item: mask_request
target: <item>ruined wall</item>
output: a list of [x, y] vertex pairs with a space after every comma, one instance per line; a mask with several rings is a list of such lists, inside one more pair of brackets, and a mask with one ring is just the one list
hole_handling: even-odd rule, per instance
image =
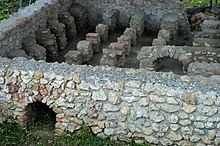
[[220, 64], [218, 63], [213, 63], [201, 62], [203, 63], [197, 62], [196, 62], [189, 64], [188, 73], [188, 74], [192, 76], [199, 75], [205, 76], [220, 75]]
[[19, 11], [8, 19], [0, 21], [0, 56], [8, 56], [7, 53], [9, 53], [11, 49], [16, 50], [21, 49], [22, 45], [22, 39], [26, 38], [27, 37], [32, 37], [37, 30], [41, 27], [45, 28], [49, 24], [47, 24], [49, 20], [58, 19], [58, 12], [68, 10], [68, 8], [71, 4], [72, 0], [64, 0], [60, 2], [58, 1], [60, 0], [49, 0], [45, 1], [43, 0], [39, 0], [35, 2], [35, 3], [28, 7]]
[[220, 58], [219, 60], [220, 54], [219, 56], [220, 52], [219, 49], [214, 48], [210, 47], [199, 47], [179, 46], [172, 46], [168, 45], [166, 46], [150, 46], [142, 47], [140, 52], [138, 54], [137, 58], [139, 59], [140, 63], [140, 68], [145, 68], [149, 70], [154, 70], [155, 68], [155, 61], [160, 58], [167, 57], [174, 58], [178, 60], [183, 63], [183, 67], [184, 67], [183, 71], [187, 72], [189, 64], [197, 61], [199, 62], [216, 63], [220, 63]]
[[172, 145], [170, 144], [184, 145], [207, 144], [216, 145], [220, 145], [220, 116], [219, 112], [220, 98], [220, 88], [219, 83], [211, 81], [209, 78], [199, 78], [184, 76], [178, 76], [171, 73], [162, 73], [148, 72], [143, 69], [127, 69], [98, 67], [69, 65], [65, 64], [38, 62], [33, 60], [29, 61], [22, 59], [18, 59], [12, 60], [4, 58], [0, 58], [0, 121], [12, 119], [25, 126], [28, 119], [25, 108], [29, 103], [40, 101], [47, 104], [56, 114], [56, 132], [60, 133], [68, 131], [72, 132], [80, 127], [81, 124], [91, 127], [92, 131], [99, 136], [107, 136], [113, 139], [128, 140], [134, 140], [141, 143], [146, 141], [155, 144]]
[[144, 12], [146, 15], [146, 20], [145, 24], [148, 31], [159, 31], [160, 27], [160, 22], [163, 17], [164, 14], [171, 12], [173, 12], [179, 15], [180, 23], [179, 22], [180, 27], [180, 31], [184, 32], [188, 32], [189, 30], [189, 25], [188, 23], [186, 13], [185, 15], [183, 4], [178, 1], [180, 0], [162, 0], [164, 1], [158, 0], [94, 0], [75, 0], [74, 3], [83, 5], [84, 6], [88, 8], [90, 16], [89, 18], [90, 20], [90, 24], [95, 25], [102, 21], [102, 14], [106, 11], [113, 9], [117, 9], [120, 11], [119, 18], [119, 22], [120, 26], [126, 27], [129, 26], [129, 21], [131, 17], [135, 14], [140, 12]]

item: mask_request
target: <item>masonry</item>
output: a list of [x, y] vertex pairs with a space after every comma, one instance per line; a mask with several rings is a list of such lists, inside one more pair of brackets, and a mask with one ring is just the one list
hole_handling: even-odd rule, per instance
[[161, 73], [149, 72], [143, 69], [127, 69], [98, 67], [69, 65], [65, 63], [59, 64], [53, 63], [53, 64], [40, 61], [39, 62], [32, 60], [30, 61], [20, 58], [12, 60], [1, 57], [0, 70], [0, 92], [1, 122], [11, 118], [24, 126], [30, 122], [26, 114], [25, 108], [28, 104], [40, 101], [47, 104], [56, 114], [56, 121], [55, 130], [57, 133], [72, 132], [80, 128], [81, 124], [91, 127], [92, 131], [99, 136], [128, 141], [131, 140], [141, 143], [146, 141], [155, 144], [169, 145], [174, 144], [182, 145], [207, 144], [219, 145], [220, 139], [219, 111], [220, 97], [219, 77], [214, 76], [209, 78], [199, 78], [184, 76], [179, 76], [172, 73]]
[[[14, 121], [25, 127], [35, 119], [31, 112], [31, 108], [27, 111], [28, 106], [38, 102], [44, 103], [56, 113], [55, 133], [60, 134], [77, 131], [83, 125], [88, 126], [95, 135], [102, 137], [109, 137], [114, 140], [129, 141], [133, 140], [137, 143], [146, 143], [169, 145], [220, 145], [220, 113], [219, 109], [220, 101], [219, 50], [215, 45], [194, 41], [194, 47], [172, 46], [167, 45], [171, 36], [174, 40], [178, 32], [188, 32], [189, 28], [183, 6], [179, 1], [171, 0], [130, 0], [126, 1], [120, 0], [67, 0], [61, 1], [55, 0], [39, 1], [15, 14], [11, 18], [0, 23], [0, 57], [0, 83], [0, 123], [7, 121]], [[129, 26], [129, 21], [137, 22], [140, 27], [137, 32], [132, 28], [125, 29], [124, 34], [117, 39], [121, 42], [130, 41], [126, 51], [120, 59], [128, 55], [132, 45], [136, 44], [138, 37], [142, 35], [145, 30], [160, 31], [161, 18], [165, 15], [169, 18], [175, 16], [171, 22], [165, 19], [162, 29], [158, 34], [170, 31], [170, 35], [164, 37], [165, 46], [161, 46], [160, 41], [155, 46], [143, 47], [139, 53], [140, 69], [132, 69], [101, 66], [94, 67], [86, 65], [70, 65], [66, 63], [49, 63], [45, 62], [47, 55], [56, 56], [59, 51], [65, 48], [68, 39], [75, 39], [75, 34], [84, 30], [87, 23], [93, 27], [97, 26], [99, 33], [88, 33], [85, 40], [79, 42], [77, 50], [72, 51], [67, 56], [68, 61], [81, 64], [84, 60], [92, 57], [93, 53], [102, 52], [98, 49], [100, 42], [108, 40], [108, 26], [112, 32], [117, 27], [125, 28]], [[169, 56], [175, 58], [183, 62], [184, 66], [191, 76], [181, 76], [171, 73], [159, 73], [151, 70], [154, 61], [161, 57]], [[73, 3], [71, 11], [74, 14], [76, 9], [83, 8], [80, 19], [72, 16], [68, 10]], [[110, 22], [109, 25], [101, 24], [103, 15], [109, 16], [105, 23]], [[116, 50], [102, 48], [103, 53]], [[203, 60], [210, 71], [204, 70]], [[165, 28], [165, 24], [170, 24], [175, 27]], [[110, 46], [114, 47], [119, 42], [113, 42]], [[122, 48], [125, 49], [125, 44], [121, 44]], [[200, 37], [206, 35], [205, 31]], [[88, 11], [88, 16], [83, 14]], [[19, 56], [27, 58], [15, 58]], [[200, 75], [205, 73], [206, 77]], [[157, 41], [162, 38], [158, 37]], [[215, 37], [219, 37], [218, 33]]]

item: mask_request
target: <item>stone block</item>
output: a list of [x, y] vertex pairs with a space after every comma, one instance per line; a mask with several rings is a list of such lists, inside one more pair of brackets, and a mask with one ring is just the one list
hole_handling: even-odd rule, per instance
[[82, 40], [84, 41], [79, 41], [77, 44], [77, 50], [81, 52], [82, 52], [82, 61], [85, 62], [86, 62], [92, 59], [93, 55], [92, 42], [90, 41]]
[[106, 42], [108, 40], [108, 36], [109, 26], [107, 25], [102, 24], [98, 24], [96, 27], [96, 33], [99, 33], [100, 34], [100, 38], [102, 42]]
[[108, 47], [109, 49], [114, 50], [115, 50], [116, 56], [116, 66], [119, 67], [123, 67], [125, 62], [125, 47], [124, 43], [115, 42], [111, 43]]
[[32, 57], [27, 55], [25, 51], [23, 50], [16, 50], [14, 49], [7, 52], [7, 57], [11, 59], [18, 57], [22, 57], [28, 59], [32, 59]]
[[117, 42], [119, 43], [123, 43], [125, 47], [125, 54], [128, 56], [130, 52], [131, 48], [131, 37], [130, 36], [122, 35], [121, 36], [117, 38]]
[[137, 33], [135, 29], [131, 28], [126, 28], [123, 34], [127, 36], [130, 36], [131, 38], [131, 44], [132, 46], [136, 45], [137, 41]]
[[203, 38], [217, 39], [220, 39], [220, 29], [216, 30], [210, 29], [206, 28], [208, 29], [204, 29], [202, 33]]
[[138, 36], [140, 36], [144, 33], [145, 27], [145, 18], [146, 16], [144, 12], [140, 13], [138, 13], [132, 16], [130, 20], [130, 27], [136, 30]]
[[158, 46], [156, 45], [162, 46], [166, 45], [166, 40], [162, 38], [157, 38], [153, 40], [152, 45], [154, 46]]
[[170, 30], [162, 29], [161, 29], [158, 34], [158, 39], [162, 39], [161, 38], [165, 39], [166, 42], [170, 42], [171, 40], [171, 34]]
[[197, 46], [196, 47], [200, 46], [209, 47], [220, 48], [220, 43], [219, 39], [215, 39], [203, 38], [195, 38], [193, 42], [193, 46]]
[[188, 70], [188, 74], [192, 76], [201, 75], [206, 76], [210, 77], [208, 76], [216, 75], [220, 75], [220, 65], [219, 63], [215, 63], [201, 62], [203, 63], [198, 62], [194, 62], [194, 63], [189, 64]]
[[100, 50], [100, 37], [99, 33], [89, 33], [86, 35], [86, 39], [87, 41], [91, 41], [92, 42], [92, 46], [93, 52], [94, 52], [98, 53]]
[[103, 18], [102, 16], [103, 22], [104, 24], [109, 26], [109, 28], [110, 32], [114, 32], [116, 29], [118, 24], [119, 10], [115, 9], [110, 9], [112, 10], [107, 11], [103, 14]]
[[110, 49], [115, 50], [116, 54], [116, 55], [123, 56], [123, 55], [125, 52], [125, 45], [122, 43], [116, 42], [111, 43], [108, 47]]
[[73, 50], [71, 51], [69, 51], [69, 52], [65, 54], [64, 59], [65, 57], [65, 62], [69, 64], [80, 64], [78, 65], [82, 64], [82, 52]]
[[204, 20], [202, 24], [202, 30], [207, 29], [219, 30], [220, 22], [220, 21], [216, 20]]

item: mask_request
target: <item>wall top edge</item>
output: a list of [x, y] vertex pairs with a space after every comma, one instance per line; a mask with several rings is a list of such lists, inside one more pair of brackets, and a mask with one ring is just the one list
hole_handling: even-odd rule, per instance
[[215, 91], [220, 93], [220, 76], [212, 76], [208, 78], [201, 76], [183, 76], [177, 75], [171, 72], [164, 73], [160, 72], [161, 73], [150, 71], [144, 69], [122, 68], [109, 67], [101, 66], [96, 66], [96, 67], [84, 65], [70, 65], [66, 63], [48, 63], [43, 61], [29, 60], [22, 58], [9, 59], [0, 57], [0, 71], [6, 71], [4, 72], [11, 71], [15, 70], [27, 72], [33, 72], [40, 71], [44, 73], [51, 73], [62, 76], [65, 78], [76, 75], [80, 75], [80, 78], [88, 82], [95, 82], [95, 78], [103, 80], [107, 80], [111, 82], [118, 82], [123, 81], [125, 82], [133, 80], [134, 81], [140, 81], [144, 83], [149, 83], [161, 85], [165, 86], [170, 87], [178, 88], [190, 91], [195, 90], [203, 92]]

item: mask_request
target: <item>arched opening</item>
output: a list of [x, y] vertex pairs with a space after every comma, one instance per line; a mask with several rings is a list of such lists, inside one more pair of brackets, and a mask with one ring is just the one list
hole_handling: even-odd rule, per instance
[[183, 63], [178, 60], [174, 58], [168, 57], [161, 57], [163, 58], [158, 58], [158, 59], [154, 61], [155, 67], [154, 67], [157, 72], [171, 72], [171, 71], [176, 74], [181, 75], [185, 74], [184, 73], [183, 68]]
[[31, 131], [36, 131], [41, 134], [44, 133], [42, 136], [45, 134], [47, 135], [49, 134], [53, 134], [55, 126], [56, 120], [56, 113], [50, 108], [45, 104], [39, 101], [32, 103], [27, 105], [25, 109], [27, 117], [27, 129]]

